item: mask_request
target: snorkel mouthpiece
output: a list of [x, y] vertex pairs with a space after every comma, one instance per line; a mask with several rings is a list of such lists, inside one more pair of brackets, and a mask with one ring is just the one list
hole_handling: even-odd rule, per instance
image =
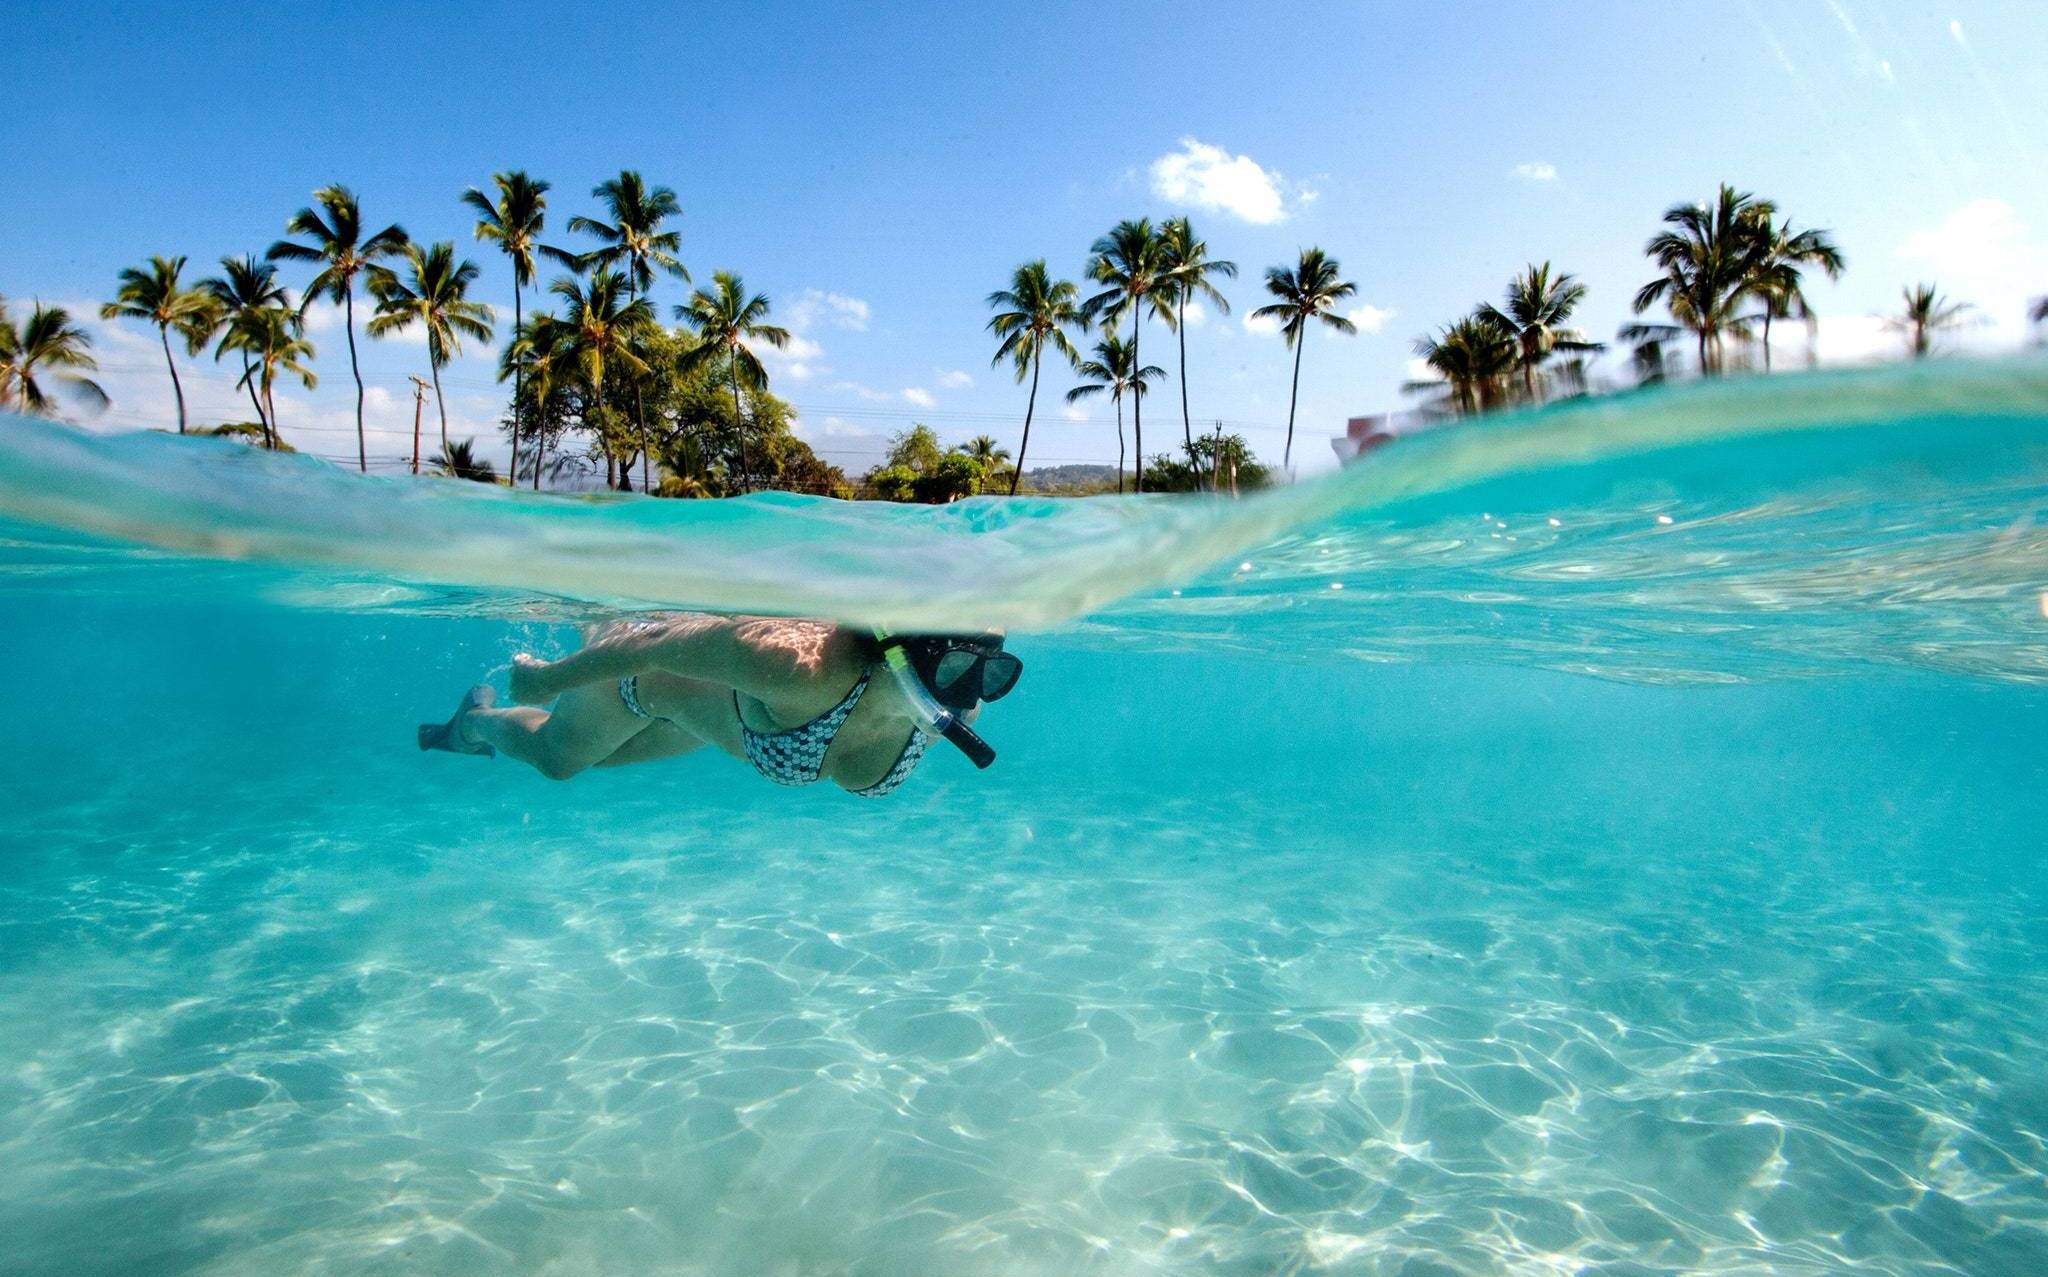
[[883, 662], [922, 726], [930, 735], [941, 736], [952, 743], [979, 769], [987, 769], [995, 759], [995, 751], [969, 727], [960, 714], [940, 704], [913, 667], [908, 654], [900, 641], [892, 641], [887, 631], [877, 630], [876, 637], [882, 645]]

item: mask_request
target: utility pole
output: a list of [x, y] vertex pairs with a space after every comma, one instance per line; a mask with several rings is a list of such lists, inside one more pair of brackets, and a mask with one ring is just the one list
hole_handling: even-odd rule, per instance
[[424, 396], [428, 383], [416, 375], [410, 375], [409, 380], [415, 385], [415, 420], [411, 469], [412, 474], [416, 476], [420, 473], [420, 446], [421, 424]]

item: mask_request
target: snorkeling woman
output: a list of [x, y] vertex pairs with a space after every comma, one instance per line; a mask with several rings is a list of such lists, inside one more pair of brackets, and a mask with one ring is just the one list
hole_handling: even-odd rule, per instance
[[913, 771], [931, 739], [948, 738], [979, 767], [988, 767], [995, 754], [969, 727], [982, 705], [1013, 689], [1023, 667], [997, 634], [894, 636], [808, 619], [670, 614], [612, 622], [598, 629], [580, 650], [552, 663], [524, 654], [514, 657], [509, 687], [516, 706], [499, 707], [488, 684], [472, 688], [448, 722], [418, 728], [419, 748], [489, 756], [501, 751], [554, 779], [566, 779], [592, 767], [618, 766], [686, 754], [709, 744], [750, 762], [764, 777], [783, 785], [802, 785], [825, 779], [861, 797], [880, 797], [892, 791]]

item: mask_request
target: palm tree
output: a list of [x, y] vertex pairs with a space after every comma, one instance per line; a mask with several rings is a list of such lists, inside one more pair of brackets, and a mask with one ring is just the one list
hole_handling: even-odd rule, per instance
[[[495, 199], [473, 186], [463, 193], [462, 200], [479, 214], [474, 230], [476, 240], [495, 242], [510, 261], [514, 272], [514, 346], [524, 329], [522, 302], [523, 289], [534, 282], [536, 252], [574, 268], [578, 260], [574, 255], [538, 242], [545, 222], [547, 182], [529, 177], [525, 172], [516, 170], [492, 175], [497, 194]], [[518, 411], [515, 407], [511, 445], [510, 471], [516, 483], [519, 466], [520, 439]], [[522, 401], [523, 371], [516, 360], [512, 366], [515, 405]]]
[[453, 243], [443, 240], [423, 252], [417, 244], [407, 243], [403, 251], [408, 267], [409, 281], [387, 271], [371, 276], [377, 296], [376, 312], [367, 329], [373, 337], [381, 337], [421, 325], [426, 335], [444, 455], [448, 452], [447, 420], [439, 372], [460, 350], [460, 338], [467, 335], [482, 343], [492, 340], [494, 312], [489, 305], [468, 300], [467, 291], [480, 272], [470, 259], [456, 260]]
[[1414, 353], [1437, 375], [1438, 380], [1406, 383], [1404, 389], [1414, 391], [1445, 388], [1454, 410], [1463, 415], [1473, 415], [1503, 400], [1508, 378], [1522, 358], [1523, 349], [1515, 332], [1504, 324], [1490, 305], [1441, 329], [1435, 336], [1418, 337], [1413, 346]]
[[491, 484], [497, 483], [493, 465], [486, 459], [475, 456], [474, 439], [465, 439], [456, 442], [444, 452], [433, 457], [432, 462], [440, 473], [449, 477]]
[[1048, 346], [1073, 366], [1080, 356], [1067, 335], [1066, 329], [1085, 330], [1089, 321], [1077, 303], [1078, 291], [1073, 281], [1053, 280], [1043, 258], [1016, 267], [1009, 288], [990, 293], [986, 302], [997, 311], [986, 328], [1002, 339], [991, 364], [1011, 360], [1017, 381], [1023, 381], [1028, 370], [1031, 382], [1017, 464], [1012, 473], [1009, 495], [1016, 495], [1026, 456], [1043, 353]]
[[1886, 328], [1906, 334], [1911, 355], [1917, 359], [1930, 353], [1935, 336], [1944, 331], [1960, 327], [1967, 323], [1964, 315], [1975, 308], [1969, 302], [1953, 303], [1941, 295], [1933, 283], [1921, 283], [1902, 290], [1903, 312], [1884, 320]]
[[[679, 369], [687, 374], [722, 358], [726, 365], [739, 433], [739, 456], [742, 492], [750, 488], [741, 384], [757, 392], [766, 388], [767, 372], [747, 343], [752, 339], [780, 349], [790, 341], [788, 330], [763, 323], [772, 307], [766, 295], [747, 296], [740, 275], [720, 270], [714, 274], [712, 291], [697, 290], [686, 305], [675, 307], [675, 317], [692, 327], [700, 341], [680, 357]], [[646, 485], [646, 473], [643, 469], [643, 489]]]
[[296, 375], [308, 390], [317, 386], [317, 377], [306, 362], [316, 354], [314, 345], [304, 339], [297, 312], [282, 306], [265, 306], [230, 320], [222, 348], [233, 348], [244, 354], [245, 372], [239, 384], [253, 390], [260, 388], [263, 413], [271, 450], [283, 444], [273, 393], [280, 371]]
[[1317, 320], [1341, 333], [1352, 334], [1357, 330], [1351, 321], [1333, 311], [1336, 303], [1356, 293], [1355, 283], [1339, 280], [1340, 265], [1318, 248], [1302, 249], [1297, 267], [1291, 271], [1282, 267], [1269, 268], [1264, 282], [1267, 292], [1280, 300], [1254, 311], [1254, 317], [1279, 321], [1284, 342], [1295, 351], [1283, 469], [1291, 470], [1291, 445], [1297, 400], [1303, 338], [1311, 320]]
[[387, 270], [376, 263], [403, 250], [408, 242], [406, 232], [395, 223], [365, 237], [358, 201], [349, 189], [338, 184], [315, 191], [312, 196], [319, 208], [303, 207], [287, 223], [288, 234], [308, 237], [310, 245], [282, 239], [271, 246], [265, 256], [273, 262], [283, 260], [320, 262], [321, 268], [302, 294], [301, 310], [323, 295], [344, 305], [346, 333], [356, 391], [356, 423], [359, 451], [359, 471], [367, 472], [366, 438], [363, 417], [365, 395], [353, 334], [353, 288], [355, 276], [366, 272], [373, 293], [377, 291]]
[[604, 204], [612, 220], [610, 224], [579, 215], [571, 218], [567, 226], [572, 232], [592, 234], [605, 242], [579, 260], [585, 266], [596, 265], [625, 270], [630, 294], [635, 297], [650, 291], [657, 270], [689, 280], [689, 274], [676, 255], [680, 247], [680, 232], [660, 230], [667, 218], [680, 216], [680, 204], [674, 191], [666, 187], [648, 188], [638, 172], [627, 170], [593, 188], [592, 195]]
[[152, 257], [148, 269], [126, 268], [120, 274], [116, 300], [100, 307], [101, 319], [134, 318], [148, 321], [158, 327], [176, 398], [179, 434], [188, 433], [186, 401], [167, 334], [176, 327], [191, 354], [196, 354], [207, 342], [217, 322], [214, 301], [203, 288], [182, 288], [179, 278], [187, 259], [181, 256], [172, 258]]
[[600, 267], [586, 281], [573, 277], [560, 277], [551, 284], [551, 291], [567, 303], [566, 312], [559, 322], [564, 331], [557, 349], [558, 368], [574, 368], [593, 396], [597, 416], [602, 420], [605, 409], [603, 387], [608, 365], [630, 376], [643, 375], [649, 368], [636, 352], [637, 337], [656, 324], [651, 304], [643, 297], [630, 297], [625, 279], [611, 269]]
[[1010, 454], [991, 436], [984, 434], [975, 437], [955, 447], [955, 451], [974, 460], [980, 467], [985, 479], [995, 477], [1010, 459]]
[[1605, 345], [1588, 341], [1580, 330], [1566, 326], [1572, 314], [1585, 295], [1587, 288], [1569, 273], [1552, 274], [1549, 261], [1540, 265], [1532, 264], [1511, 281], [1505, 294], [1505, 309], [1484, 305], [1477, 311], [1514, 340], [1528, 400], [1538, 400], [1535, 371], [1555, 351], [1597, 352]]
[[1077, 374], [1088, 379], [1068, 392], [1065, 400], [1070, 403], [1107, 390], [1115, 403], [1119, 443], [1118, 490], [1122, 494], [1125, 459], [1122, 407], [1122, 399], [1128, 394], [1133, 400], [1134, 410], [1151, 383], [1164, 376], [1163, 369], [1156, 366], [1138, 367], [1136, 341], [1127, 343], [1112, 333], [1094, 345], [1095, 358], [1080, 362], [1076, 367]]
[[2048, 324], [2048, 295], [2034, 300], [2028, 312], [2029, 323], [2036, 325]]
[[[222, 275], [202, 280], [200, 286], [216, 301], [215, 313], [230, 335], [238, 322], [247, 322], [256, 312], [273, 307], [290, 308], [289, 293], [277, 283], [275, 267], [250, 255], [238, 258], [221, 258]], [[243, 377], [238, 383], [247, 387], [253, 408], [268, 437], [272, 427], [253, 382], [248, 376], [250, 361], [247, 349], [239, 344], [231, 345], [225, 336], [215, 351], [216, 361], [230, 349], [238, 349], [242, 355]]]
[[1651, 238], [1644, 250], [1665, 273], [1639, 289], [1631, 304], [1637, 315], [1663, 300], [1677, 325], [1695, 334], [1701, 371], [1706, 376], [1721, 370], [1723, 333], [1746, 334], [1748, 318], [1739, 314], [1740, 306], [1760, 288], [1759, 265], [1770, 246], [1766, 234], [1776, 211], [1773, 204], [1723, 184], [1712, 208], [1697, 204], [1674, 205], [1661, 219], [1671, 228]]
[[[581, 216], [572, 217], [568, 225], [571, 231], [596, 235], [604, 244], [581, 258], [583, 265], [599, 264], [625, 270], [630, 300], [651, 291], [657, 270], [689, 280], [689, 275], [677, 255], [680, 247], [680, 233], [660, 229], [667, 218], [680, 216], [680, 204], [674, 191], [666, 187], [648, 188], [638, 171], [627, 170], [593, 188], [592, 195], [603, 202], [612, 220], [608, 223]], [[646, 476], [644, 461], [648, 448], [642, 388], [634, 385], [636, 422], [643, 459], [643, 488]], [[629, 474], [624, 485], [630, 489]]]
[[[1088, 278], [1106, 287], [1086, 302], [1085, 311], [1091, 318], [1099, 314], [1111, 326], [1125, 313], [1131, 314], [1131, 361], [1136, 365], [1142, 317], [1147, 307], [1171, 328], [1178, 326], [1173, 304], [1177, 288], [1168, 278], [1169, 269], [1163, 239], [1147, 219], [1124, 220], [1092, 244]], [[1143, 491], [1142, 400], [1134, 397], [1133, 414], [1136, 459], [1134, 491]]]
[[[570, 357], [566, 352], [570, 330], [552, 314], [544, 312], [521, 324], [501, 357], [498, 381], [524, 379], [514, 398], [514, 436], [517, 440], [519, 415], [530, 411], [536, 424], [533, 489], [539, 491], [548, 434], [545, 429], [547, 409], [556, 392], [559, 371], [568, 365]], [[510, 477], [516, 486], [519, 474], [515, 461]]]
[[35, 303], [27, 319], [18, 327], [7, 317], [4, 302], [0, 302], [0, 407], [44, 415], [55, 412], [57, 393], [61, 390], [94, 407], [103, 407], [109, 400], [98, 384], [84, 374], [98, 369], [90, 349], [92, 336], [72, 322], [66, 309]]
[[1185, 304], [1195, 295], [1206, 297], [1217, 309], [1219, 314], [1227, 315], [1230, 309], [1228, 301], [1211, 281], [1211, 277], [1236, 278], [1237, 268], [1233, 261], [1209, 259], [1207, 244], [1194, 233], [1189, 219], [1184, 216], [1166, 221], [1161, 228], [1163, 250], [1175, 311], [1174, 327], [1178, 335], [1179, 355], [1179, 387], [1183, 410], [1184, 446], [1190, 459], [1195, 457], [1188, 399], [1185, 340]]
[[1830, 280], [1839, 278], [1846, 265], [1846, 259], [1824, 229], [1795, 230], [1789, 222], [1780, 227], [1768, 213], [1761, 218], [1758, 231], [1762, 244], [1755, 257], [1749, 288], [1762, 302], [1762, 352], [1765, 372], [1771, 371], [1770, 331], [1774, 319], [1798, 318], [1807, 321], [1811, 338], [1812, 312], [1802, 289], [1801, 268], [1809, 266], [1818, 267]]

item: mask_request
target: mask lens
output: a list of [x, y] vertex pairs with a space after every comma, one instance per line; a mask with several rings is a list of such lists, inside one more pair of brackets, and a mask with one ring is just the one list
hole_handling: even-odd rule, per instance
[[1005, 653], [998, 653], [987, 658], [982, 673], [981, 699], [985, 701], [996, 701], [1013, 689], [1021, 674], [1021, 661], [1015, 656]]
[[941, 693], [952, 692], [974, 672], [975, 667], [982, 659], [979, 653], [970, 650], [954, 649], [943, 653], [935, 669], [933, 677], [934, 690]]

